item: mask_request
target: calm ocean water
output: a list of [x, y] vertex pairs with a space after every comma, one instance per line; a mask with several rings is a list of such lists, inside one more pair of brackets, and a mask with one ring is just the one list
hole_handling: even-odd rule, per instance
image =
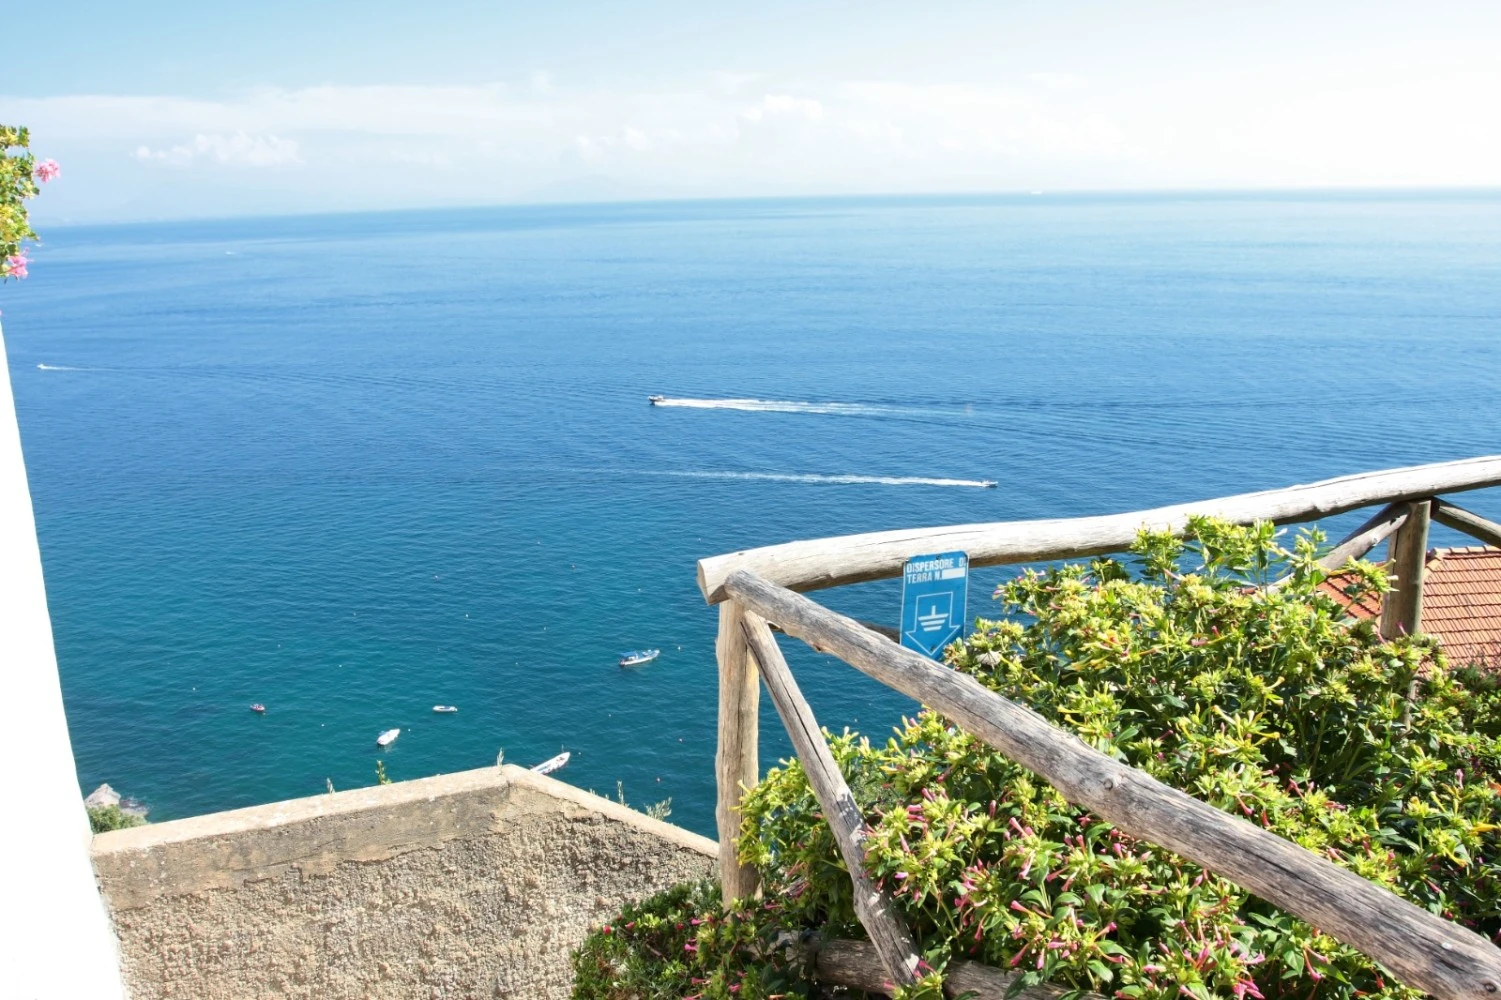
[[[693, 563], [703, 555], [797, 538], [924, 524], [1107, 512], [1305, 481], [1364, 469], [1501, 452], [1501, 194], [1437, 196], [1077, 197], [844, 200], [498, 209], [48, 230], [29, 280], [0, 294], [81, 789], [108, 781], [170, 818], [374, 783], [378, 757], [398, 780], [508, 761], [527, 765], [570, 749], [564, 780], [644, 804], [671, 795], [676, 822], [712, 831], [716, 615], [697, 594]], [[792, 660], [824, 725], [882, 732], [911, 706], [837, 662], [800, 653]], [[887, 621], [899, 614], [894, 583], [826, 594], [836, 607]], [[651, 409], [646, 394], [759, 403]], [[634, 672], [615, 666], [620, 650], [660, 646], [660, 660]], [[763, 760], [787, 752], [778, 721], [766, 714]], [[978, 574], [970, 607], [983, 613], [998, 570]], [[1473, 507], [1501, 518], [1501, 497], [1475, 495]], [[372, 740], [393, 725], [404, 735], [382, 754]], [[1000, 488], [923, 482], [989, 479]]]

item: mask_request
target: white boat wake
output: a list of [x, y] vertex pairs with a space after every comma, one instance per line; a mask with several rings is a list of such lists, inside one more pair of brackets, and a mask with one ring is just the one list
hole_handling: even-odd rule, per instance
[[800, 413], [857, 416], [910, 415], [932, 413], [931, 409], [870, 404], [834, 402], [814, 402], [744, 398], [707, 399], [687, 398], [651, 397], [652, 404], [659, 407], [672, 407], [706, 409], [723, 409], [756, 412]]
[[78, 371], [83, 369], [67, 366], [59, 366], [43, 364], [38, 363], [37, 368], [44, 371]]
[[896, 486], [958, 487], [963, 488], [992, 488], [996, 486], [995, 481], [931, 477], [856, 475], [839, 475], [714, 471], [671, 471], [663, 470], [651, 474], [681, 478], [724, 480], [743, 480], [827, 484], [866, 484]]

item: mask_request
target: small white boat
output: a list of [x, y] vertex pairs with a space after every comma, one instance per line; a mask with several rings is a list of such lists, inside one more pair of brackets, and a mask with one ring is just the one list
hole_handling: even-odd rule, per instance
[[629, 667], [644, 664], [655, 660], [660, 654], [660, 649], [648, 649], [623, 653], [619, 661], [620, 667]]
[[984, 488], [997, 488], [998, 484], [996, 481], [982, 480], [980, 485]]
[[567, 764], [571, 756], [571, 752], [565, 751], [558, 755], [531, 768], [532, 772], [544, 775], [552, 773], [560, 769]]
[[381, 732], [376, 739], [376, 745], [383, 747], [389, 746], [392, 743], [399, 737], [401, 731], [398, 727]]
[[459, 712], [457, 706], [448, 705], [435, 705], [432, 710], [436, 713], [446, 714]]
[[665, 397], [660, 395], [649, 395], [648, 397], [649, 404], [654, 406], [664, 401]]

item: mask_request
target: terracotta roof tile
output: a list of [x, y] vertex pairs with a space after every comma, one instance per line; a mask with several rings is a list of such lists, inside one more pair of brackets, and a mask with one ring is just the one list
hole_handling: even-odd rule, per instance
[[[1431, 550], [1427, 556], [1423, 590], [1422, 631], [1438, 639], [1452, 665], [1476, 665], [1501, 670], [1501, 549], [1481, 545]], [[1367, 599], [1353, 601], [1341, 591], [1348, 577], [1336, 573], [1320, 585], [1322, 590], [1345, 605], [1354, 617], [1365, 619], [1380, 615], [1380, 602]]]

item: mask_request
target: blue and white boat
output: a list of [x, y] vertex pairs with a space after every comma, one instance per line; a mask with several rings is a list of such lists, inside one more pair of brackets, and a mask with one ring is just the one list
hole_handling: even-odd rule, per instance
[[622, 667], [636, 666], [651, 662], [660, 655], [660, 649], [648, 649], [644, 650], [632, 651], [622, 654], [618, 664]]

